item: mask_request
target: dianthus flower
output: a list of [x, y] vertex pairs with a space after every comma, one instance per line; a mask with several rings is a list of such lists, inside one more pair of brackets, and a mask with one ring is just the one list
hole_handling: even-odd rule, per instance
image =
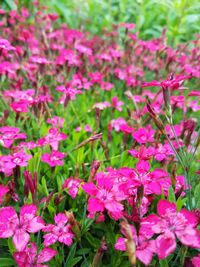
[[57, 151], [52, 151], [50, 154], [46, 153], [42, 155], [41, 159], [42, 161], [47, 163], [52, 167], [58, 166], [62, 166], [64, 163], [62, 159], [65, 157], [65, 154], [61, 152]]
[[25, 205], [21, 208], [19, 218], [16, 212], [13, 207], [4, 207], [0, 209], [0, 238], [6, 238], [13, 237], [13, 242], [15, 246], [18, 251], [23, 251], [25, 248], [30, 239], [30, 237], [29, 233], [35, 233], [39, 231], [44, 227], [44, 223], [41, 217], [40, 216], [36, 216], [37, 208], [35, 205], [31, 204], [27, 205]]
[[155, 130], [152, 129], [150, 125], [148, 125], [144, 128], [141, 128], [133, 133], [132, 135], [135, 140], [140, 144], [145, 144], [150, 142], [154, 142], [154, 136]]
[[60, 141], [65, 140], [67, 137], [67, 135], [61, 132], [56, 128], [50, 128], [48, 134], [42, 138], [38, 140], [38, 143], [40, 146], [49, 145], [53, 148], [52, 149], [57, 151], [58, 150], [59, 142]]
[[69, 177], [69, 178], [65, 180], [62, 186], [63, 189], [67, 189], [68, 191], [68, 193], [73, 199], [76, 198], [79, 188], [80, 184], [81, 184], [81, 180], [80, 179], [76, 179], [73, 177]]
[[143, 219], [141, 230], [151, 238], [155, 234], [159, 235], [158, 236], [155, 241], [156, 247], [156, 252], [158, 255], [159, 259], [164, 259], [170, 255], [176, 248], [176, 236], [180, 240], [182, 244], [192, 247], [196, 248], [200, 248], [200, 231], [196, 229], [198, 221], [194, 213], [184, 209], [177, 211], [175, 203], [171, 203], [167, 200], [159, 200], [157, 207], [157, 211], [159, 216], [152, 214]]
[[13, 144], [14, 140], [19, 139], [26, 139], [26, 134], [22, 133], [20, 133], [20, 129], [15, 127], [9, 126], [2, 126], [4, 127], [0, 127], [0, 142], [4, 147], [9, 148]]
[[95, 214], [99, 212], [101, 213], [106, 209], [110, 215], [112, 217], [117, 220], [118, 219], [122, 216], [123, 206], [120, 202], [126, 198], [124, 194], [118, 190], [118, 188], [109, 177], [101, 175], [103, 176], [97, 178], [97, 185], [91, 182], [87, 183], [86, 183], [82, 186], [84, 191], [90, 196], [88, 201], [88, 205], [89, 217], [94, 217]]
[[68, 246], [70, 246], [72, 243], [72, 239], [74, 235], [71, 230], [71, 226], [68, 222], [68, 217], [63, 213], [59, 213], [53, 217], [56, 225], [50, 224], [46, 226], [43, 230], [44, 232], [48, 232], [48, 234], [46, 234], [43, 236], [44, 240], [44, 245], [47, 246], [51, 245], [58, 241], [58, 242], [63, 243]]
[[23, 251], [14, 253], [14, 258], [19, 267], [48, 267], [47, 265], [43, 265], [43, 263], [45, 263], [51, 260], [57, 253], [57, 251], [53, 249], [49, 248], [45, 248], [41, 250], [39, 254], [37, 252], [37, 247], [35, 243], [31, 242], [25, 247], [25, 248]]
[[[132, 237], [134, 244], [136, 247], [136, 256], [144, 265], [148, 265], [151, 263], [154, 251], [155, 251], [155, 245], [154, 240], [148, 240], [143, 233], [139, 232], [139, 234], [138, 236], [135, 229], [131, 224], [130, 227], [132, 233]], [[116, 242], [114, 247], [115, 247], [116, 250], [125, 251], [126, 251], [126, 234], [124, 232], [122, 228], [121, 231], [122, 233], [125, 237], [119, 237]]]

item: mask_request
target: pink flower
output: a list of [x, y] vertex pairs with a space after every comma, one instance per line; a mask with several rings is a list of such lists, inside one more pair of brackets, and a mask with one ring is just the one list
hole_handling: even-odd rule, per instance
[[193, 262], [191, 263], [195, 266], [193, 267], [199, 267], [200, 265], [200, 254], [196, 255], [198, 256], [193, 257], [191, 261]]
[[52, 125], [54, 128], [57, 127], [62, 128], [64, 123], [65, 119], [57, 116], [53, 116], [55, 117], [49, 118], [47, 119], [47, 123], [52, 124]]
[[93, 182], [87, 183], [86, 183], [82, 186], [84, 191], [90, 196], [88, 201], [88, 205], [89, 217], [94, 217], [95, 214], [99, 212], [101, 213], [106, 209], [113, 219], [117, 220], [122, 216], [123, 206], [120, 202], [121, 201], [125, 199], [125, 195], [123, 193], [119, 192], [117, 187], [116, 187], [111, 179], [102, 175], [102, 176], [98, 177], [97, 182], [97, 186], [92, 183]]
[[23, 167], [27, 166], [29, 159], [33, 158], [32, 157], [32, 155], [28, 154], [26, 154], [22, 149], [21, 151], [13, 153], [12, 158], [12, 162], [17, 166], [19, 166]]
[[157, 81], [145, 82], [143, 83], [143, 87], [155, 86], [155, 87], [159, 86], [163, 88], [164, 89], [171, 88], [173, 90], [181, 89], [181, 87], [183, 83], [184, 80], [191, 78], [191, 76], [178, 75], [174, 77], [172, 76], [168, 79], [161, 81], [162, 82]]
[[112, 98], [112, 106], [119, 111], [122, 111], [122, 107], [124, 103], [121, 101], [120, 102], [116, 96]]
[[44, 245], [47, 246], [51, 245], [58, 241], [58, 242], [63, 243], [68, 246], [70, 246], [72, 243], [72, 239], [74, 235], [71, 230], [71, 226], [68, 222], [68, 217], [63, 213], [59, 213], [53, 217], [56, 225], [50, 224], [46, 226], [43, 230], [44, 232], [48, 232], [50, 233], [46, 234], [43, 236], [44, 240]]
[[135, 150], [135, 149], [128, 150], [128, 151], [132, 156], [141, 160], [149, 160], [151, 157], [152, 156], [154, 155], [155, 151], [154, 147], [151, 147], [147, 148], [143, 145], [141, 146], [140, 146], [139, 150]]
[[24, 251], [14, 253], [14, 258], [19, 267], [49, 267], [46, 265], [41, 264], [44, 263], [45, 263], [51, 260], [57, 253], [57, 251], [53, 249], [49, 248], [45, 248], [41, 250], [39, 254], [37, 254], [37, 248], [35, 243], [31, 242], [25, 247]]
[[[135, 228], [131, 225], [130, 225], [132, 233], [133, 241], [136, 246], [136, 256], [144, 265], [148, 265], [150, 264], [152, 260], [153, 254], [155, 251], [155, 244], [154, 240], [148, 240], [142, 232], [140, 231], [138, 237]], [[119, 238], [118, 238], [114, 246], [116, 250], [126, 251], [126, 243], [125, 245], [126, 239], [127, 238], [121, 237]], [[122, 229], [121, 231], [125, 236], [125, 234]]]
[[92, 127], [91, 129], [90, 125], [86, 124], [84, 127], [84, 129], [87, 133], [88, 132], [92, 133]]
[[11, 175], [13, 170], [16, 166], [16, 164], [12, 162], [12, 156], [10, 155], [6, 155], [4, 156], [0, 156], [0, 172], [1, 172], [5, 173], [8, 177], [9, 176]]
[[50, 128], [49, 131], [49, 133], [44, 137], [38, 140], [38, 144], [41, 146], [47, 145], [47, 144], [51, 146], [53, 150], [58, 150], [59, 142], [60, 141], [65, 140], [67, 137], [67, 135], [61, 132], [56, 128]]
[[15, 246], [18, 251], [23, 251], [25, 248], [30, 239], [30, 237], [29, 233], [35, 233], [39, 231], [44, 227], [44, 223], [41, 217], [40, 216], [36, 216], [37, 208], [35, 205], [31, 204], [27, 205], [24, 205], [21, 209], [19, 219], [16, 212], [13, 207], [4, 207], [0, 209], [0, 238], [6, 238], [13, 237], [13, 242]]
[[170, 255], [174, 251], [176, 247], [176, 236], [184, 245], [196, 248], [200, 248], [200, 232], [196, 229], [198, 222], [196, 217], [194, 213], [183, 209], [180, 211], [176, 211], [176, 205], [166, 200], [161, 200], [158, 202], [157, 211], [159, 216], [152, 214], [143, 219], [141, 226], [141, 231], [145, 232], [150, 238], [155, 234], [159, 234], [155, 241], [156, 241], [156, 252], [158, 255], [159, 259], [164, 259]]
[[13, 51], [14, 50], [15, 51], [16, 50], [15, 47], [11, 46], [10, 42], [8, 40], [4, 39], [0, 39], [0, 50]]
[[65, 180], [62, 187], [63, 189], [67, 189], [69, 194], [73, 199], [76, 198], [79, 188], [81, 181], [80, 179], [76, 179], [73, 177], [69, 177], [69, 178]]
[[133, 133], [132, 135], [135, 140], [140, 144], [145, 144], [150, 142], [154, 142], [154, 136], [155, 130], [152, 129], [150, 125], [148, 125], [144, 128], [141, 128]]
[[21, 139], [26, 139], [26, 134], [22, 133], [20, 133], [20, 129], [15, 127], [9, 126], [2, 126], [4, 127], [0, 127], [0, 142], [4, 147], [9, 148], [10, 148], [14, 141], [14, 140]]
[[65, 153], [64, 153], [57, 151], [52, 151], [50, 154], [46, 153], [42, 155], [41, 159], [42, 161], [48, 163], [51, 167], [60, 166], [61, 166], [65, 163], [61, 160], [65, 157]]
[[119, 117], [119, 118], [111, 120], [109, 127], [112, 131], [113, 127], [115, 130], [115, 131], [119, 132], [120, 131], [122, 126], [126, 126], [127, 124], [127, 123], [124, 118]]

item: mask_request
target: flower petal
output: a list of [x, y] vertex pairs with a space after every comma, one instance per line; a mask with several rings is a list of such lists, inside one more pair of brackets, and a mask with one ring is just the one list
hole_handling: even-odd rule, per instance
[[44, 240], [44, 244], [45, 246], [49, 246], [53, 244], [58, 240], [58, 236], [54, 234], [50, 233], [46, 234], [43, 236]]
[[17, 229], [13, 237], [13, 242], [17, 250], [20, 252], [24, 250], [30, 238], [29, 234], [27, 233], [22, 229]]
[[119, 238], [118, 238], [114, 246], [116, 250], [125, 251], [126, 251], [126, 249], [125, 238], [121, 237]]
[[59, 226], [64, 226], [68, 221], [68, 220], [67, 216], [63, 213], [58, 213], [58, 214], [54, 216], [55, 223]]
[[157, 207], [157, 211], [158, 213], [161, 217], [166, 215], [167, 211], [173, 212], [176, 213], [176, 207], [175, 203], [172, 203], [167, 200], [163, 200], [161, 199], [158, 203]]
[[38, 256], [37, 261], [37, 263], [42, 263], [50, 261], [57, 253], [57, 251], [53, 249], [49, 248], [44, 248], [40, 253]]
[[15, 229], [19, 222], [17, 214], [13, 207], [5, 207], [0, 209], [0, 238], [6, 238], [11, 237], [14, 233]]
[[19, 267], [26, 267], [31, 265], [31, 262], [30, 262], [28, 254], [25, 252], [15, 252], [17, 253], [13, 253], [15, 254], [13, 255], [16, 262], [18, 266]]
[[156, 251], [158, 255], [159, 259], [164, 259], [170, 255], [176, 248], [176, 240], [174, 234], [172, 232], [168, 232], [164, 234], [159, 236], [156, 240]]
[[35, 233], [39, 231], [45, 227], [45, 226], [44, 222], [40, 216], [38, 216], [34, 218], [30, 221], [29, 222], [27, 226], [26, 230], [31, 233]]

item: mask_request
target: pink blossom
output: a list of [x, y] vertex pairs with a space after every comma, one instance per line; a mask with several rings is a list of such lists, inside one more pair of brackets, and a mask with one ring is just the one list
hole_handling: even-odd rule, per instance
[[12, 46], [8, 40], [4, 39], [0, 39], [0, 49], [8, 51], [15, 51], [15, 47]]
[[7, 126], [2, 126], [4, 127], [0, 127], [0, 142], [4, 147], [9, 148], [13, 144], [14, 140], [21, 139], [26, 139], [26, 134], [22, 133], [20, 133], [20, 129], [15, 127]]
[[114, 127], [115, 131], [119, 132], [121, 129], [121, 127], [127, 125], [127, 123], [124, 118], [119, 117], [119, 118], [111, 120], [110, 124], [110, 128], [113, 129]]
[[30, 237], [29, 233], [36, 233], [41, 230], [44, 226], [44, 222], [40, 216], [36, 216], [37, 208], [35, 205], [31, 204], [27, 205], [24, 205], [21, 209], [19, 219], [16, 212], [13, 207], [4, 207], [0, 209], [0, 238], [6, 238], [13, 237], [13, 242], [15, 246], [18, 251], [23, 251], [25, 248], [30, 239]]
[[109, 91], [115, 86], [111, 83], [102, 81], [100, 84], [101, 89], [107, 91]]
[[5, 156], [0, 156], [0, 172], [2, 172], [6, 174], [8, 176], [10, 176], [11, 175], [13, 170], [16, 166], [17, 165], [13, 162], [12, 161], [12, 156], [10, 155], [3, 155]]
[[181, 89], [181, 87], [183, 83], [184, 80], [191, 78], [191, 76], [178, 75], [174, 77], [170, 77], [169, 79], [161, 81], [162, 82], [157, 81], [145, 82], [143, 83], [143, 87], [155, 86], [156, 87], [158, 86], [163, 88], [164, 89], [171, 88], [173, 90]]
[[23, 167], [27, 166], [29, 159], [33, 158], [32, 157], [32, 155], [28, 154], [27, 154], [22, 150], [19, 151], [14, 153], [13, 153], [12, 157], [12, 161], [11, 159], [12, 163], [13, 163], [17, 166], [19, 166]]
[[58, 128], [62, 128], [64, 124], [65, 119], [57, 116], [53, 116], [55, 117], [49, 118], [47, 119], [47, 123], [52, 124], [53, 128], [58, 127]]
[[64, 181], [63, 185], [62, 186], [63, 189], [67, 189], [70, 196], [74, 199], [76, 198], [81, 182], [81, 180], [79, 179], [75, 179], [75, 178], [71, 176], [72, 177], [70, 177]]
[[38, 144], [41, 146], [47, 145], [47, 144], [51, 146], [52, 149], [57, 151], [58, 150], [59, 142], [60, 141], [65, 140], [67, 137], [67, 135], [61, 132], [56, 128], [50, 128], [48, 134], [44, 137], [38, 140]]
[[143, 231], [151, 237], [155, 234], [160, 234], [156, 239], [156, 252], [158, 255], [159, 259], [163, 259], [167, 257], [175, 250], [176, 246], [176, 236], [184, 245], [199, 248], [200, 248], [200, 232], [196, 228], [198, 222], [196, 217], [194, 213], [183, 209], [180, 211], [176, 211], [176, 205], [166, 200], [161, 200], [158, 202], [157, 211], [159, 216], [152, 214], [143, 219], [141, 231]]
[[84, 127], [84, 129], [87, 133], [88, 132], [92, 133], [92, 127], [91, 129], [90, 125], [86, 124]]
[[121, 101], [120, 102], [116, 96], [112, 98], [112, 106], [119, 111], [122, 111], [122, 107], [124, 103]]
[[198, 256], [193, 257], [191, 261], [193, 262], [191, 263], [195, 266], [193, 267], [199, 267], [200, 265], [200, 254], [196, 255]]
[[71, 230], [71, 226], [68, 222], [68, 217], [63, 213], [58, 213], [58, 214], [54, 216], [55, 225], [51, 224], [47, 225], [43, 230], [44, 232], [48, 232], [48, 234], [46, 234], [43, 236], [44, 240], [44, 245], [47, 246], [51, 245], [58, 241], [58, 242], [63, 243], [68, 246], [70, 246], [72, 243], [72, 239], [74, 235]]
[[[133, 239], [134, 244], [136, 245], [136, 256], [144, 265], [148, 265], [150, 264], [152, 260], [153, 254], [155, 251], [155, 245], [154, 240], [148, 240], [142, 232], [140, 231], [139, 235], [138, 237], [135, 228], [131, 225], [130, 225], [132, 233]], [[118, 238], [115, 244], [115, 249], [117, 250], [126, 251], [126, 243], [125, 245], [126, 239], [127, 238], [121, 237], [119, 238]], [[124, 230], [121, 230], [123, 234], [126, 234], [122, 231]]]
[[133, 133], [132, 135], [135, 140], [140, 144], [145, 144], [150, 142], [154, 142], [154, 138], [155, 130], [152, 129], [150, 125], [148, 125], [144, 128], [141, 128]]
[[53, 249], [49, 248], [45, 248], [41, 250], [39, 254], [37, 252], [37, 248], [35, 243], [31, 242], [30, 242], [25, 248], [23, 251], [19, 252], [15, 252], [14, 255], [13, 254], [15, 260], [19, 267], [28, 267], [32, 266], [33, 267], [49, 267], [46, 265], [41, 264], [50, 261], [56, 254], [57, 256], [57, 251]]
[[128, 150], [128, 151], [133, 157], [143, 160], [148, 160], [152, 157], [150, 156], [153, 156], [155, 152], [155, 148], [153, 147], [146, 148], [143, 144], [142, 146], [140, 146], [139, 150], [135, 150], [135, 149]]
[[94, 217], [95, 214], [99, 212], [101, 213], [106, 209], [111, 216], [115, 219], [119, 219], [122, 216], [123, 206], [120, 202], [126, 198], [124, 194], [123, 193], [118, 191], [118, 189], [114, 184], [112, 180], [107, 177], [101, 176], [97, 178], [97, 186], [92, 183], [86, 183], [82, 186], [84, 191], [90, 196], [89, 198], [88, 205], [89, 217]]
[[65, 153], [62, 153], [58, 151], [52, 151], [50, 154], [46, 153], [42, 155], [41, 159], [42, 161], [47, 163], [52, 167], [58, 166], [62, 166], [64, 163], [62, 159], [65, 157]]

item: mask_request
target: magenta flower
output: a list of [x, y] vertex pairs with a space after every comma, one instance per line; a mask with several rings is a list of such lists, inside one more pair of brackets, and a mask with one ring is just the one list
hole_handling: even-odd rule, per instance
[[20, 133], [20, 129], [15, 127], [9, 126], [2, 126], [4, 127], [0, 127], [0, 142], [4, 147], [9, 148], [10, 148], [14, 141], [14, 140], [19, 139], [26, 139], [26, 134], [22, 133]]
[[32, 156], [33, 155], [27, 154], [22, 150], [14, 153], [13, 153], [12, 157], [12, 161], [16, 166], [20, 166], [23, 167], [27, 166], [29, 160], [30, 158], [31, 160]]
[[65, 140], [67, 137], [67, 135], [61, 132], [56, 128], [50, 128], [49, 131], [49, 133], [44, 137], [38, 140], [38, 144], [41, 146], [47, 145], [47, 144], [51, 146], [53, 150], [58, 150], [59, 142], [60, 141]]
[[200, 265], [200, 254], [198, 254], [198, 255], [192, 258], [192, 260], [191, 260], [194, 267], [199, 267]]
[[147, 234], [149, 238], [155, 234], [159, 234], [155, 241], [156, 247], [156, 252], [158, 255], [159, 259], [164, 259], [170, 255], [174, 251], [176, 247], [176, 236], [180, 240], [182, 244], [192, 247], [196, 248], [200, 248], [200, 231], [196, 229], [198, 221], [194, 213], [183, 209], [179, 211], [176, 210], [176, 205], [166, 200], [161, 200], [158, 202], [157, 211], [159, 216], [152, 214], [143, 219], [141, 230], [142, 231]]
[[69, 177], [69, 178], [65, 180], [62, 186], [63, 189], [67, 189], [68, 190], [68, 194], [74, 199], [76, 198], [79, 188], [80, 184], [81, 184], [81, 180], [80, 179], [76, 179], [73, 177]]
[[[153, 254], [155, 251], [155, 241], [153, 240], [149, 240], [140, 232], [138, 236], [135, 229], [132, 225], [130, 225], [132, 233], [133, 241], [135, 243], [136, 249], [136, 256], [144, 265], [148, 265], [150, 264], [152, 260]], [[116, 250], [125, 251], [126, 251], [126, 238], [122, 237], [119, 237], [116, 242], [114, 247], [115, 247]], [[121, 230], [122, 234], [126, 235], [125, 234], [121, 228]]]
[[14, 253], [14, 258], [19, 267], [49, 267], [46, 265], [41, 264], [44, 263], [45, 263], [51, 260], [57, 253], [57, 251], [53, 249], [49, 248], [45, 248], [41, 250], [39, 254], [37, 252], [37, 248], [35, 243], [31, 242], [25, 247], [24, 251]]
[[165, 91], [165, 89], [170, 88], [173, 90], [181, 89], [181, 87], [183, 83], [183, 81], [192, 77], [193, 76], [176, 75], [178, 76], [172, 77], [171, 77], [168, 79], [161, 81], [162, 82], [157, 81], [145, 82], [143, 83], [143, 87], [149, 87], [153, 86], [158, 87], [156, 86], [162, 87]]
[[50, 224], [46, 226], [43, 230], [45, 232], [50, 232], [42, 237], [44, 238], [44, 245], [47, 246], [51, 245], [58, 241], [58, 242], [63, 243], [68, 246], [70, 246], [72, 243], [72, 239], [74, 235], [71, 230], [71, 226], [68, 222], [68, 217], [63, 213], [58, 213], [58, 214], [54, 216], [54, 220], [56, 224], [57, 225]]
[[25, 248], [30, 239], [30, 237], [29, 233], [36, 233], [41, 230], [44, 226], [44, 222], [40, 216], [36, 216], [37, 208], [35, 205], [31, 204], [27, 205], [25, 205], [21, 208], [19, 218], [16, 212], [13, 207], [4, 207], [0, 209], [0, 238], [6, 238], [13, 237], [13, 242], [15, 246], [18, 251], [23, 251]]
[[5, 173], [8, 177], [9, 176], [11, 175], [13, 170], [16, 166], [16, 164], [12, 162], [12, 156], [10, 155], [6, 155], [4, 156], [0, 156], [0, 172], [1, 172]]
[[51, 124], [54, 128], [57, 127], [62, 128], [64, 124], [65, 119], [61, 117], [55, 116], [51, 118], [49, 118], [47, 119], [47, 123]]
[[47, 163], [52, 167], [58, 166], [62, 166], [64, 163], [62, 159], [65, 157], [65, 153], [64, 153], [57, 151], [52, 151], [50, 154], [46, 153], [42, 155], [41, 159], [42, 161]]
[[145, 144], [150, 142], [154, 142], [154, 138], [155, 130], [152, 129], [150, 125], [148, 125], [144, 128], [141, 128], [133, 133], [132, 135], [135, 140], [140, 144]]
[[124, 103], [124, 102], [118, 100], [118, 97], [114, 96], [112, 99], [112, 107], [113, 107], [119, 111], [122, 111], [122, 107]]
[[114, 182], [108, 177], [102, 176], [97, 178], [97, 186], [92, 183], [93, 182], [87, 183], [86, 183], [82, 186], [84, 191], [90, 196], [88, 201], [88, 205], [89, 217], [94, 217], [95, 214], [100, 212], [101, 213], [106, 209], [111, 216], [112, 217], [117, 220], [121, 217], [122, 217], [123, 205], [119, 202], [126, 198], [124, 194], [118, 190], [118, 187], [114, 185]]

